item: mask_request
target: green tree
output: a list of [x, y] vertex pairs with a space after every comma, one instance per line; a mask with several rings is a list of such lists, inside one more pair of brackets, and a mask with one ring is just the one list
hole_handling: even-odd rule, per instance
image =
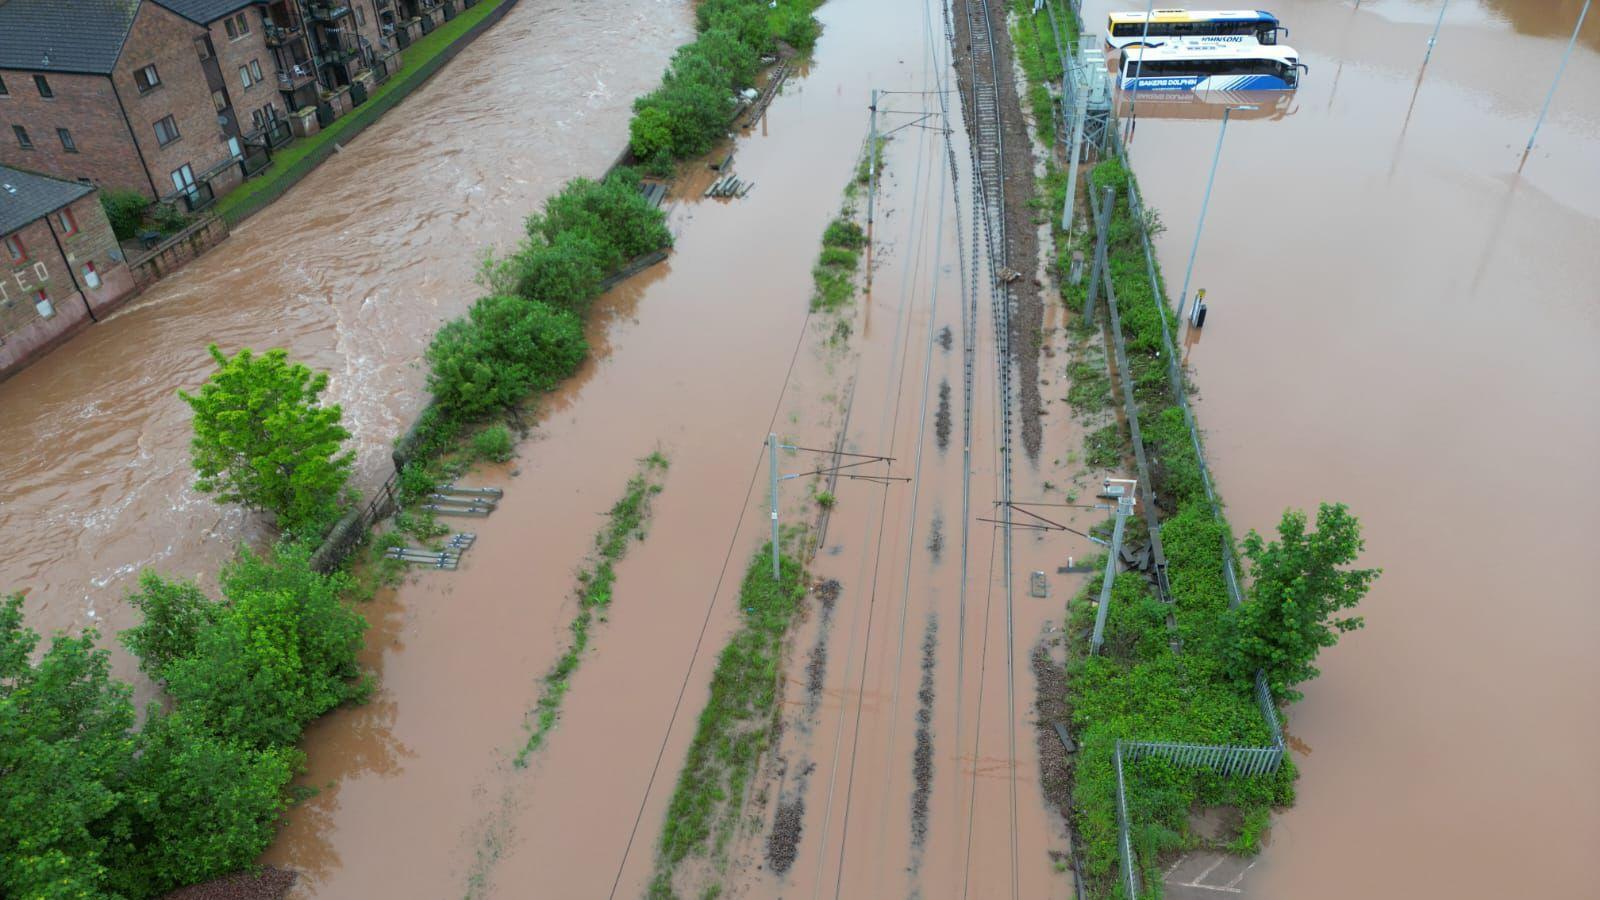
[[157, 678], [162, 678], [165, 668], [174, 660], [191, 655], [201, 631], [215, 623], [219, 609], [192, 581], [164, 579], [154, 571], [146, 570], [140, 576], [140, 589], [128, 596], [128, 602], [141, 612], [141, 623], [121, 633], [121, 642], [140, 659], [140, 669]]
[[583, 316], [598, 293], [605, 274], [600, 262], [602, 251], [586, 236], [564, 231], [548, 244], [530, 241], [518, 255], [512, 291], [524, 299], [539, 302]]
[[467, 318], [454, 320], [440, 329], [426, 353], [431, 368], [427, 385], [439, 402], [457, 419], [469, 420], [512, 406], [534, 391], [546, 390], [574, 371], [588, 351], [581, 323], [573, 314], [540, 303], [507, 296], [487, 296], [474, 303]]
[[1269, 542], [1253, 529], [1243, 542], [1243, 550], [1250, 563], [1251, 580], [1247, 601], [1231, 613], [1232, 643], [1227, 660], [1236, 678], [1247, 683], [1258, 669], [1264, 672], [1276, 698], [1292, 703], [1303, 696], [1294, 687], [1320, 674], [1313, 662], [1323, 648], [1335, 645], [1339, 634], [1363, 627], [1363, 618], [1339, 614], [1358, 605], [1382, 570], [1347, 568], [1365, 548], [1358, 521], [1343, 504], [1321, 504], [1314, 532], [1307, 532], [1307, 514], [1298, 510], [1286, 511], [1278, 527], [1278, 540]]
[[131, 689], [110, 679], [108, 653], [93, 648], [94, 631], [77, 638], [58, 634], [37, 663], [29, 662], [40, 637], [22, 624], [22, 597], [13, 595], [0, 603], [0, 897], [55, 898], [102, 896], [100, 886], [106, 874], [106, 856], [118, 850], [120, 837], [111, 834], [105, 823], [122, 798], [123, 781], [134, 754]]
[[303, 761], [302, 753], [288, 746], [259, 750], [208, 731], [181, 710], [169, 715], [153, 707], [138, 740], [139, 751], [130, 772], [129, 785], [117, 818], [117, 830], [131, 838], [126, 853], [110, 861], [109, 887], [117, 893], [133, 897], [157, 896], [181, 886], [201, 882], [248, 867], [271, 842], [279, 816], [287, 804], [286, 786]]
[[327, 385], [328, 376], [287, 360], [284, 349], [270, 350], [258, 356], [249, 347], [228, 358], [214, 344], [208, 349], [219, 368], [196, 395], [178, 392], [194, 411], [194, 436], [191, 446], [192, 463], [199, 476], [196, 489], [217, 495], [219, 500], [273, 512], [282, 531], [303, 536], [315, 534], [337, 517], [355, 455], [341, 448], [350, 434], [341, 424], [342, 410], [338, 405], [324, 406], [317, 401]]
[[302, 546], [279, 544], [264, 558], [247, 549], [221, 574], [222, 587], [227, 603], [215, 624], [200, 631], [193, 654], [173, 660], [164, 668], [169, 692], [185, 712], [222, 737], [259, 748], [294, 745], [306, 723], [342, 703], [363, 697], [369, 685], [361, 679], [357, 657], [367, 623], [340, 599], [349, 586], [348, 575], [323, 575], [309, 568], [309, 551]]

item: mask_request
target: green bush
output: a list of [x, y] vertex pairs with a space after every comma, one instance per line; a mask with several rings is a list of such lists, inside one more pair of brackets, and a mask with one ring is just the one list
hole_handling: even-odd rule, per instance
[[155, 571], [145, 570], [140, 577], [140, 590], [128, 596], [127, 601], [142, 614], [140, 624], [120, 634], [121, 641], [140, 661], [140, 669], [157, 678], [161, 678], [166, 667], [175, 660], [192, 655], [200, 633], [216, 623], [220, 607], [205, 595], [193, 581], [163, 579]]
[[734, 104], [733, 96], [725, 89], [690, 80], [682, 80], [664, 84], [659, 88], [635, 101], [635, 117], [630, 126], [630, 149], [639, 159], [648, 160], [660, 158], [683, 159], [706, 153], [727, 131]]
[[437, 333], [425, 356], [431, 367], [427, 385], [439, 404], [452, 416], [463, 421], [476, 419], [494, 411], [509, 408], [532, 392], [548, 389], [575, 370], [588, 351], [581, 323], [573, 314], [518, 297], [488, 296], [476, 302], [465, 319], [453, 320]]
[[143, 224], [145, 213], [150, 204], [148, 198], [139, 191], [115, 189], [103, 189], [100, 195], [101, 203], [115, 236], [119, 240], [127, 240], [136, 236]]
[[638, 189], [639, 181], [637, 174], [624, 170], [601, 182], [580, 178], [574, 179], [546, 202], [544, 212], [529, 218], [525, 226], [530, 237], [570, 254], [592, 252], [600, 269], [609, 272], [618, 270], [632, 258], [671, 246], [672, 237], [665, 223], [665, 213], [648, 202]]
[[856, 250], [863, 248], [866, 244], [866, 236], [864, 231], [856, 222], [841, 218], [835, 220], [828, 225], [824, 232], [823, 241], [824, 246]]
[[471, 441], [471, 449], [474, 456], [481, 460], [496, 462], [505, 462], [511, 459], [514, 454], [514, 443], [508, 428], [502, 424], [496, 424], [485, 429], [474, 435]]
[[356, 659], [367, 623], [340, 599], [352, 584], [346, 574], [322, 575], [310, 569], [310, 551], [302, 546], [281, 544], [261, 558], [247, 548], [221, 574], [222, 591], [227, 602], [216, 623], [201, 631], [191, 655], [171, 661], [164, 669], [170, 693], [182, 710], [217, 734], [259, 748], [293, 746], [309, 721], [345, 702], [361, 698], [366, 690]]
[[592, 239], [575, 232], [562, 232], [550, 243], [529, 242], [514, 258], [513, 264], [515, 273], [509, 289], [524, 299], [542, 303], [583, 316], [599, 293], [606, 273], [600, 261], [602, 252]]

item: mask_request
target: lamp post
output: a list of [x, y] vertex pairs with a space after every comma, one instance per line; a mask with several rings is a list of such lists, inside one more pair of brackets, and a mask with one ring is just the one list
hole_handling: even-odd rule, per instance
[[1569, 43], [1558, 66], [1555, 78], [1547, 95], [1539, 117], [1525, 149], [1525, 154], [1530, 152], [1547, 113], [1554, 95], [1562, 77], [1567, 63], [1573, 50], [1581, 28], [1590, 6], [1590, 0], [1585, 0]]
[[1234, 111], [1252, 111], [1260, 108], [1255, 105], [1228, 106], [1224, 111], [1216, 149], [1205, 192], [1182, 288], [1178, 318], [1182, 320], [1187, 302], [1189, 286], [1216, 172], [1230, 115]]
[[1428, 41], [1428, 48], [1424, 60], [1424, 65], [1426, 65], [1431, 57], [1431, 52], [1435, 45], [1446, 10], [1448, 6], [1449, 0], [1443, 0], [1439, 14], [1433, 31]]
[[[1142, 70], [1142, 58], [1148, 47], [1148, 38], [1150, 23], [1153, 13], [1153, 0], [1148, 0], [1143, 32], [1141, 38], [1139, 54], [1133, 75], [1136, 82]], [[1136, 85], [1130, 99], [1130, 108], [1129, 112], [1130, 124], [1130, 133], [1136, 118], [1136, 109], [1138, 90]]]

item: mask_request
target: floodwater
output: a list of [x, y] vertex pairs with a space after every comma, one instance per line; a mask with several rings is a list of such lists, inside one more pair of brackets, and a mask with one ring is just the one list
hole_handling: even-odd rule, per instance
[[[27, 621], [42, 632], [98, 625], [107, 637], [135, 623], [122, 599], [143, 567], [207, 582], [239, 541], [270, 538], [257, 520], [194, 491], [188, 460], [189, 412], [175, 391], [196, 388], [213, 368], [205, 347], [287, 347], [292, 357], [332, 375], [327, 398], [342, 405], [358, 452], [359, 485], [372, 489], [390, 473], [389, 447], [423, 402], [421, 353], [440, 322], [463, 312], [476, 293], [472, 278], [485, 247], [515, 243], [522, 219], [571, 176], [603, 173], [623, 146], [632, 98], [654, 87], [669, 56], [693, 29], [685, 4], [660, 0], [620, 0], [601, 5], [567, 0], [525, 0], [395, 111], [354, 140], [276, 204], [246, 222], [226, 243], [0, 387], [0, 429], [9, 444], [0, 459], [0, 531], [7, 549], [0, 561], [0, 589], [28, 591]], [[119, 645], [113, 646], [116, 674], [151, 692]]]
[[[1521, 157], [1582, 1], [1508, 0], [1450, 3], [1430, 63], [1422, 65], [1437, 3], [1287, 1], [1273, 6], [1311, 70], [1285, 115], [1230, 124], [1193, 279], [1212, 306], [1204, 336], [1185, 349], [1197, 376], [1209, 450], [1235, 529], [1271, 529], [1284, 508], [1343, 500], [1364, 521], [1368, 563], [1386, 570], [1362, 608], [1368, 625], [1332, 648], [1288, 721], [1301, 773], [1296, 807], [1275, 819], [1269, 847], [1240, 887], [1261, 898], [1576, 896], [1595, 892], [1586, 863], [1600, 844], [1600, 773], [1591, 750], [1600, 739], [1600, 661], [1590, 641], [1600, 621], [1582, 561], [1592, 556], [1600, 439], [1597, 281], [1600, 277], [1600, 18], [1591, 13], [1531, 155]], [[1132, 154], [1149, 202], [1169, 228], [1157, 247], [1170, 286], [1180, 286], [1217, 134], [1216, 119], [1165, 118], [1142, 103]], [[1109, 3], [1089, 3], [1089, 30], [1101, 30]]]
[[[374, 703], [328, 716], [308, 732], [309, 783], [324, 789], [296, 810], [267, 860], [303, 870], [299, 896], [639, 896], [650, 878], [663, 816], [720, 650], [737, 621], [736, 592], [746, 562], [766, 536], [764, 440], [770, 430], [801, 446], [831, 446], [842, 430], [846, 450], [895, 456], [891, 475], [918, 475], [913, 485], [844, 481], [813, 574], [840, 579], [843, 590], [826, 632], [830, 658], [815, 710], [805, 712], [804, 653], [816, 644], [823, 619], [814, 598], [790, 648], [783, 737], [758, 774], [728, 861], [725, 896], [881, 896], [1040, 895], [1064, 889], [1046, 851], [1066, 846], [1037, 789], [1027, 654], [1074, 584], [1056, 583], [1050, 603], [1015, 592], [1015, 624], [1007, 629], [1003, 573], [991, 559], [992, 529], [973, 522], [966, 616], [961, 609], [961, 431], [945, 452], [935, 446], [933, 403], [940, 380], [950, 380], [960, 422], [962, 312], [955, 198], [940, 134], [914, 121], [936, 108], [933, 94], [886, 98], [884, 122], [905, 127], [891, 140], [879, 211], [873, 292], [850, 309], [850, 350], [829, 346], [836, 320], [806, 314], [816, 249], [864, 142], [870, 88], [925, 91], [947, 70], [940, 7], [917, 0], [836, 0], [818, 11], [827, 29], [812, 63], [792, 77], [759, 126], [736, 142], [734, 174], [758, 186], [737, 202], [701, 199], [704, 176], [689, 178], [670, 209], [677, 242], [671, 259], [603, 299], [591, 328], [597, 353], [553, 401], [516, 463], [473, 476], [508, 492], [457, 573], [422, 573], [374, 604], [369, 659], [381, 676]], [[575, 572], [600, 521], [642, 456], [659, 449], [672, 461], [647, 530], [618, 567], [614, 601], [571, 682], [559, 725], [526, 770], [511, 765], [542, 676], [566, 646]], [[912, 849], [912, 773], [922, 638], [928, 613], [938, 613], [929, 834], [925, 850]], [[993, 344], [986, 293], [979, 298], [971, 515], [989, 515], [995, 480]], [[796, 788], [783, 774], [810, 766], [796, 865], [780, 879], [764, 868], [762, 854], [778, 795]], [[808, 480], [785, 482], [782, 517], [796, 523], [815, 516]], [[1019, 541], [1018, 573], [1067, 554], [1043, 542]], [[944, 560], [933, 566], [925, 547], [935, 516], [943, 520]], [[698, 896], [708, 871], [691, 865], [679, 887]], [[1018, 672], [1008, 715], [1007, 644]], [[949, 352], [930, 339], [945, 325], [957, 335]], [[789, 454], [788, 471], [811, 469], [814, 455]], [[970, 179], [962, 168], [961, 204], [970, 216]], [[1026, 470], [1020, 483], [1064, 477]], [[957, 119], [955, 155], [967, 157]]]

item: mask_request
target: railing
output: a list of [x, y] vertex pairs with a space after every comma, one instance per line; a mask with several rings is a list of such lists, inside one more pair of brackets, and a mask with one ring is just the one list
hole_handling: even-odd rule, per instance
[[265, 44], [269, 47], [280, 47], [285, 43], [302, 35], [302, 29], [297, 25], [279, 25], [268, 21], [263, 27]]
[[312, 19], [325, 22], [332, 22], [350, 13], [350, 6], [343, 4], [313, 3], [308, 6], [308, 12]]
[[199, 212], [210, 206], [216, 199], [214, 191], [208, 181], [199, 181], [190, 187], [180, 190], [161, 198], [159, 202], [177, 205], [181, 203], [190, 214]]

